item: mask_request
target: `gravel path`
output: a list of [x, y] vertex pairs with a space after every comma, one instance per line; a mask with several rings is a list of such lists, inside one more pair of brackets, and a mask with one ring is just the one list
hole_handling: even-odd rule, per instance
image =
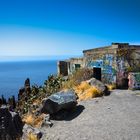
[[110, 96], [88, 100], [86, 101], [79, 102], [78, 113], [73, 115], [72, 118], [70, 115], [66, 120], [60, 121], [53, 121], [54, 125], [50, 128], [44, 128], [45, 130], [46, 135], [44, 135], [43, 140], [140, 140], [140, 96], [139, 96], [134, 93], [140, 93], [140, 91], [118, 90], [113, 90]]

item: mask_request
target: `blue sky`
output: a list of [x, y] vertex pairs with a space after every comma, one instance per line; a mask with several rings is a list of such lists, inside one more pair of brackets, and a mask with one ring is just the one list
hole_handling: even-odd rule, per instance
[[132, 44], [140, 44], [140, 0], [0, 0], [0, 57], [4, 59], [15, 57], [25, 57], [29, 58], [34, 57], [43, 58], [47, 57], [52, 58], [58, 56], [81, 56], [84, 49], [88, 49], [100, 46], [109, 45], [113, 42], [128, 42]]

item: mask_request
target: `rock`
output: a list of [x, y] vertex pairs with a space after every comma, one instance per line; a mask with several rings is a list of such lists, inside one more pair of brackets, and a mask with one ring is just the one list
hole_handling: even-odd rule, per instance
[[27, 93], [31, 93], [30, 83], [30, 79], [28, 77], [25, 81], [24, 87], [25, 89], [26, 94]]
[[2, 105], [0, 109], [0, 140], [14, 140], [20, 137], [21, 137], [22, 133], [22, 131], [23, 125], [20, 117], [17, 113], [13, 112], [10, 112], [7, 107], [8, 106]]
[[16, 108], [16, 103], [15, 96], [13, 96], [8, 99], [9, 110], [12, 111]]
[[42, 123], [42, 127], [45, 126], [53, 127], [52, 126], [53, 124], [50, 120], [50, 115], [48, 114], [46, 115], [45, 115]]
[[22, 135], [23, 124], [21, 118], [18, 113], [14, 112], [10, 112], [12, 116], [12, 120], [14, 124], [14, 126], [18, 134]]
[[107, 86], [100, 81], [94, 78], [92, 78], [86, 82], [88, 83], [92, 86], [94, 86], [101, 91], [104, 95], [108, 95], [109, 93]]
[[30, 87], [30, 79], [28, 77], [25, 81], [24, 87], [27, 88], [25, 87]]
[[19, 89], [18, 100], [20, 100], [21, 99], [25, 91], [25, 88], [21, 88]]
[[19, 89], [18, 97], [18, 101], [22, 100], [24, 100], [22, 99], [27, 100], [28, 97], [27, 97], [30, 92], [31, 94], [30, 80], [28, 77], [25, 81], [24, 85], [25, 86]]
[[67, 90], [69, 91], [63, 91], [56, 93], [52, 95], [47, 98], [44, 99], [42, 103], [43, 105], [42, 109], [41, 107], [41, 112], [44, 113], [48, 114], [52, 114], [56, 113], [61, 110], [67, 110], [71, 109], [75, 107], [77, 103], [77, 97], [73, 91], [71, 90]]
[[32, 127], [32, 126], [25, 124], [23, 128], [23, 133], [22, 140], [27, 140], [33, 138], [38, 140], [42, 137], [42, 133], [39, 129], [35, 128]]

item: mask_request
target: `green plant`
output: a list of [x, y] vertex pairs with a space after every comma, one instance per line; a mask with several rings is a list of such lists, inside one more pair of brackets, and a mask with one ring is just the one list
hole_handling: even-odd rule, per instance
[[53, 93], [57, 92], [61, 89], [63, 80], [61, 76], [54, 75], [50, 75], [49, 77], [48, 75], [48, 81], [47, 79], [44, 83], [43, 91], [49, 95], [53, 94]]

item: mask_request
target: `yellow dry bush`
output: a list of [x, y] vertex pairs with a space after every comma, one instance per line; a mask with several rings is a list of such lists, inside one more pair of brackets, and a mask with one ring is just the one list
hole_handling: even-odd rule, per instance
[[116, 85], [114, 84], [109, 84], [111, 85], [107, 85], [108, 90], [111, 90], [116, 89]]
[[94, 86], [90, 86], [87, 82], [82, 82], [81, 84], [74, 88], [74, 89], [76, 93], [79, 98], [79, 100], [85, 100], [97, 97], [102, 96], [102, 92], [95, 87]]
[[33, 123], [34, 127], [40, 127], [44, 118], [43, 115], [39, 115], [41, 116], [36, 117], [34, 121], [34, 125]]
[[75, 87], [74, 88], [75, 92], [79, 94], [81, 94], [86, 90], [90, 88], [90, 85], [86, 82], [81, 82], [81, 84]]
[[29, 125], [33, 126], [34, 127], [40, 127], [42, 123], [44, 116], [43, 114], [39, 116], [37, 116], [37, 117], [32, 114], [27, 114], [23, 117], [22, 121]]
[[62, 86], [62, 90], [69, 89], [70, 89], [78, 85], [79, 84], [75, 83], [77, 82], [72, 79], [69, 80], [64, 82]]
[[23, 117], [22, 121], [29, 125], [33, 125], [34, 121], [34, 116], [31, 114], [27, 114]]
[[71, 89], [72, 87], [72, 90], [75, 86], [79, 85], [82, 81], [90, 80], [88, 79], [92, 78], [93, 74], [93, 70], [88, 68], [82, 68], [78, 69], [72, 73], [73, 74], [68, 76], [68, 80], [64, 82], [63, 82], [62, 86], [62, 90], [65, 89]]
[[28, 140], [38, 140], [37, 136], [32, 133], [29, 133], [28, 136]]

